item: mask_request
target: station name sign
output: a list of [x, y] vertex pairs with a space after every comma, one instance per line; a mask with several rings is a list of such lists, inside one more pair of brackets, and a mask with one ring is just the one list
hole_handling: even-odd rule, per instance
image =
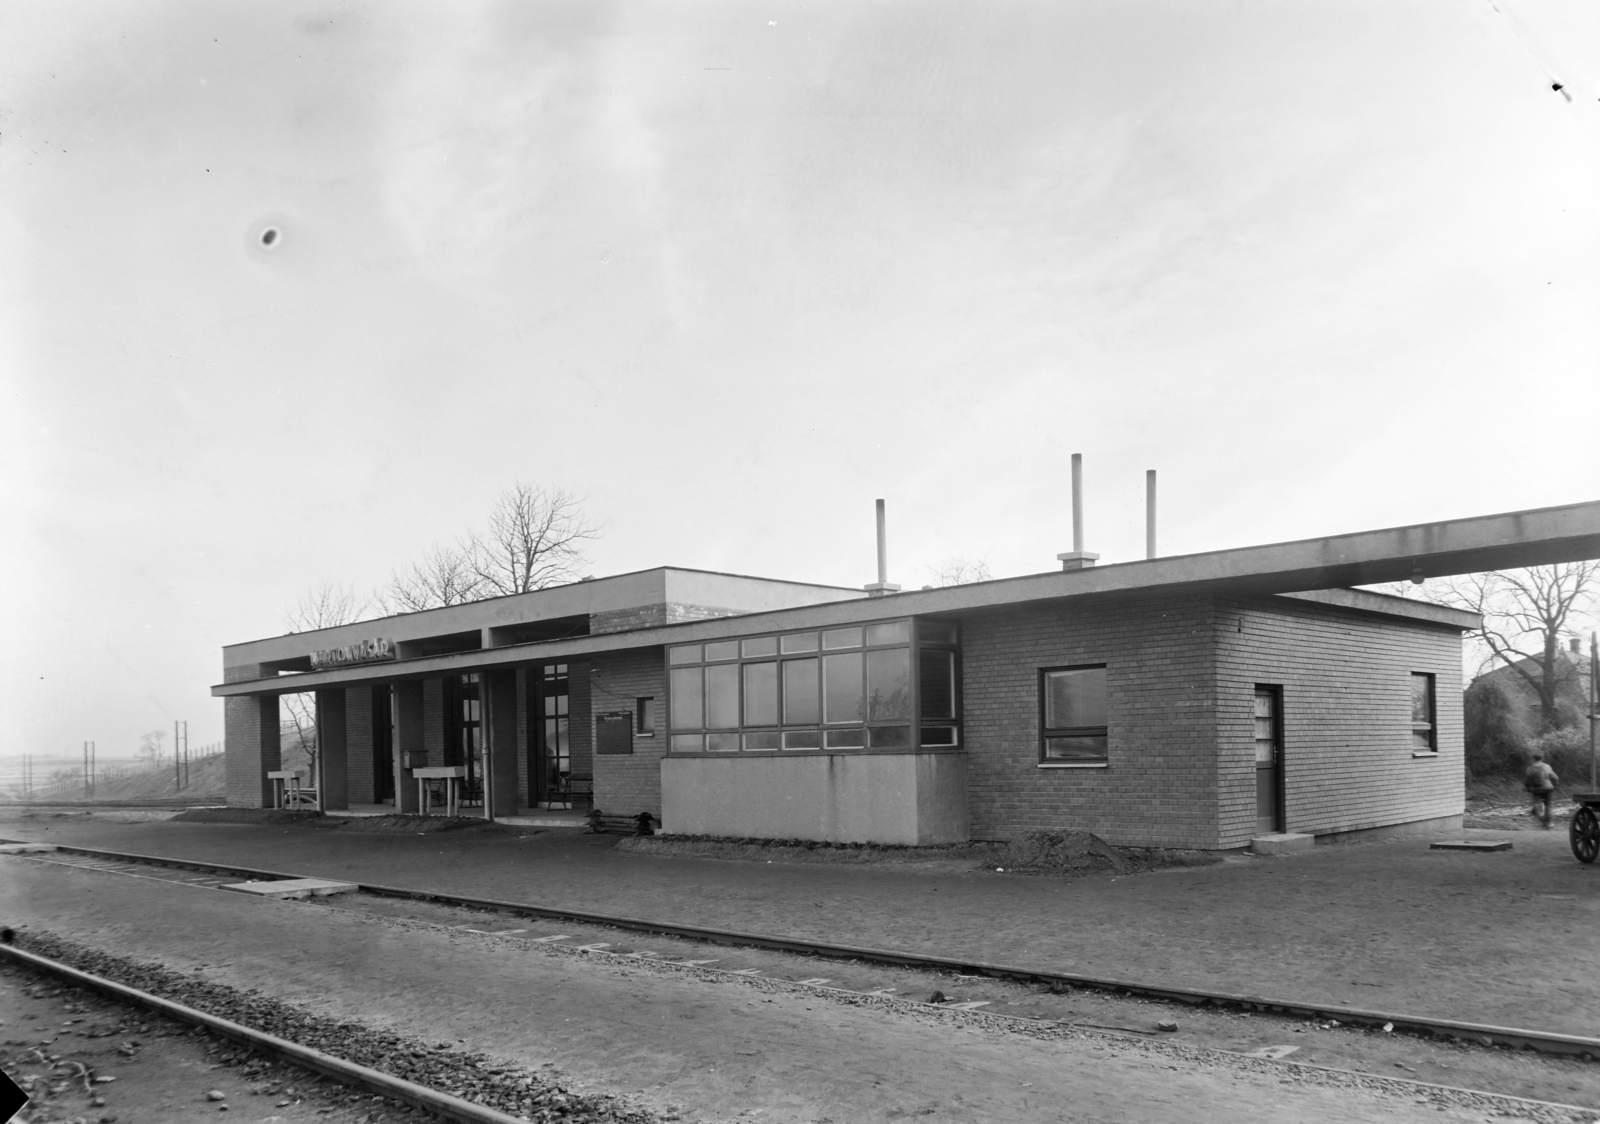
[[392, 641], [384, 638], [372, 638], [341, 647], [313, 651], [310, 658], [313, 670], [394, 660], [396, 656]]

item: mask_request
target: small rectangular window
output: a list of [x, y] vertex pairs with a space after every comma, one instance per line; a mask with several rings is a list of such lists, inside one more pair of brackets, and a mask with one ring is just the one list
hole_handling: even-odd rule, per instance
[[825, 744], [828, 749], [843, 748], [865, 748], [865, 729], [859, 726], [825, 731]]
[[743, 734], [743, 746], [746, 751], [776, 750], [780, 748], [780, 734], [776, 731], [759, 731]]
[[699, 667], [686, 668], [674, 668], [671, 672], [671, 725], [676, 730], [694, 730], [703, 728], [703, 672]]
[[815, 730], [805, 731], [784, 731], [783, 736], [783, 748], [787, 750], [808, 749], [817, 749], [821, 747], [820, 731]]
[[778, 694], [777, 665], [772, 662], [743, 664], [744, 697], [743, 726], [774, 726], [778, 724]]
[[918, 631], [921, 642], [950, 645], [954, 645], [956, 641], [956, 628], [954, 623], [927, 619], [923, 619], [918, 622]]
[[828, 650], [862, 647], [862, 627], [853, 627], [830, 630], [822, 634], [823, 649]]
[[794, 654], [814, 652], [818, 650], [818, 635], [814, 633], [784, 635], [781, 639], [782, 654]]
[[919, 652], [920, 715], [924, 720], [935, 719], [953, 719], [955, 715], [955, 661], [953, 652], [939, 649], [924, 649]]
[[859, 652], [826, 655], [823, 660], [824, 721], [828, 723], [859, 723], [864, 720], [863, 655]]
[[784, 660], [782, 674], [784, 723], [815, 723], [818, 719], [818, 659]]
[[705, 725], [707, 729], [736, 729], [739, 725], [739, 666], [731, 664], [705, 667]]
[[923, 726], [921, 734], [921, 742], [923, 746], [931, 747], [944, 746], [953, 746], [957, 744], [956, 731], [954, 727], [933, 727]]
[[746, 658], [756, 658], [775, 655], [777, 651], [777, 637], [768, 637], [746, 639], [741, 642], [741, 657]]
[[866, 644], [873, 645], [905, 644], [910, 640], [910, 621], [897, 621], [867, 625]]
[[1105, 765], [1108, 761], [1108, 697], [1106, 667], [1094, 666], [1045, 670], [1041, 672], [1041, 760], [1048, 764], [1081, 765]]
[[674, 665], [698, 663], [702, 658], [702, 647], [698, 645], [673, 646], [669, 651], [669, 663]]
[[709, 643], [705, 645], [705, 658], [706, 662], [720, 661], [737, 659], [739, 651], [739, 641], [725, 641], [721, 642]]
[[694, 734], [689, 735], [681, 734], [673, 734], [671, 738], [671, 748], [673, 753], [687, 753], [704, 752], [704, 735]]
[[1437, 753], [1435, 693], [1435, 676], [1430, 673], [1412, 673], [1411, 678], [1411, 724], [1413, 753]]
[[890, 726], [888, 727], [870, 727], [870, 746], [876, 749], [891, 748], [898, 749], [911, 747], [911, 728], [907, 726]]
[[653, 737], [655, 730], [655, 710], [653, 697], [636, 697], [635, 716], [638, 737]]
[[706, 735], [707, 752], [738, 752], [740, 748], [740, 736], [735, 733], [714, 733]]

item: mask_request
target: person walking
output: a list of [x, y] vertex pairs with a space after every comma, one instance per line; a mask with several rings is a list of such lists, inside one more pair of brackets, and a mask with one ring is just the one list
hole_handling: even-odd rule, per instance
[[1535, 752], [1532, 757], [1532, 762], [1524, 775], [1524, 786], [1532, 798], [1531, 814], [1540, 818], [1545, 830], [1552, 827], [1552, 800], [1554, 791], [1559, 782], [1559, 777], [1544, 760], [1541, 753]]

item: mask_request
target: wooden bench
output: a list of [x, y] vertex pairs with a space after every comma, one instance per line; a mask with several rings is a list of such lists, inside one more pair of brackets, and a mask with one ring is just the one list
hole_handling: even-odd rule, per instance
[[550, 804], [560, 802], [570, 809], [572, 807], [574, 798], [581, 797], [587, 798], [592, 806], [594, 788], [592, 776], [576, 776], [568, 775], [559, 777], [550, 798]]

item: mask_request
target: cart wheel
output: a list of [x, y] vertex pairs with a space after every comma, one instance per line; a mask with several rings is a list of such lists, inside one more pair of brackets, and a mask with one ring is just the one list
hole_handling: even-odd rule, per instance
[[1585, 863], [1593, 863], [1600, 854], [1600, 818], [1593, 807], [1584, 804], [1575, 813], [1571, 821], [1569, 832], [1571, 847], [1576, 858]]

